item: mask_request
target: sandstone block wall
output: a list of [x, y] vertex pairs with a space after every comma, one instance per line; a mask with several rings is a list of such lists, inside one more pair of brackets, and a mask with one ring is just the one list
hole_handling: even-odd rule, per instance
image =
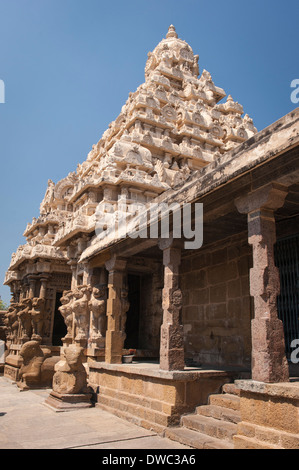
[[251, 381], [238, 381], [237, 384], [241, 388], [240, 403], [241, 421], [238, 425], [238, 433], [234, 438], [235, 448], [242, 449], [299, 449], [299, 387], [298, 382], [275, 384], [267, 384]]
[[161, 433], [166, 427], [178, 425], [182, 415], [189, 412], [193, 412], [196, 406], [207, 403], [209, 394], [219, 393], [223, 384], [232, 380], [230, 374], [209, 371], [195, 375], [191, 372], [165, 372], [156, 368], [150, 369], [142, 366], [132, 365], [111, 365], [99, 364], [90, 364], [89, 381], [90, 386], [96, 391], [96, 405], [123, 418], [133, 422], [141, 426]]
[[252, 258], [251, 249], [247, 242], [247, 234], [244, 234], [191, 253], [182, 259], [181, 270], [181, 286], [183, 294], [182, 320], [184, 325], [185, 347], [185, 357], [202, 364], [226, 365], [250, 367], [251, 345], [251, 318], [252, 306], [249, 291], [249, 270], [252, 266]]

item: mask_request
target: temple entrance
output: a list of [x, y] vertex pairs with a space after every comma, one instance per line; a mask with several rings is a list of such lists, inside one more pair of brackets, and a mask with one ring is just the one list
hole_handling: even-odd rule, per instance
[[285, 339], [286, 354], [288, 361], [294, 348], [291, 345], [292, 341], [299, 338], [299, 235], [297, 235], [278, 240], [275, 247], [275, 261], [276, 265], [279, 269], [280, 275], [280, 294], [277, 299], [278, 315], [283, 322]]
[[60, 300], [62, 296], [62, 292], [57, 292], [56, 295], [55, 309], [54, 316], [53, 330], [52, 337], [52, 345], [55, 346], [61, 346], [62, 344], [61, 338], [63, 338], [67, 333], [67, 328], [64, 322], [63, 316], [61, 314], [59, 310], [58, 310], [61, 305], [61, 304]]
[[140, 276], [138, 275], [128, 274], [128, 299], [130, 306], [127, 314], [126, 327], [125, 331], [126, 333], [126, 337], [124, 345], [125, 349], [138, 349], [139, 345], [139, 332], [140, 310]]

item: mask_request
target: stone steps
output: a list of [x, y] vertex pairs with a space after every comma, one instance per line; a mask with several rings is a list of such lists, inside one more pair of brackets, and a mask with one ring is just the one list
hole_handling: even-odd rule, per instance
[[235, 395], [239, 397], [240, 395], [240, 389], [233, 383], [226, 383], [228, 384], [224, 384], [222, 388], [223, 393], [228, 394]]
[[217, 394], [213, 395], [209, 395], [209, 404], [218, 406], [236, 411], [240, 411], [240, 399], [238, 396], [231, 394]]
[[205, 434], [200, 433], [197, 431], [192, 430], [182, 427], [178, 427], [176, 428], [168, 428], [165, 433], [165, 437], [178, 442], [185, 445], [198, 449], [232, 449], [234, 448], [233, 444], [227, 441], [223, 441], [217, 438], [214, 438]]
[[187, 415], [182, 417], [181, 424], [189, 429], [197, 431], [201, 433], [209, 435], [210, 437], [232, 441], [234, 436], [237, 432], [237, 426], [236, 424], [206, 416], [195, 414], [193, 415]]
[[218, 420], [223, 420], [231, 423], [238, 424], [241, 420], [240, 414], [239, 411], [233, 410], [219, 406], [215, 405], [203, 405], [196, 408], [196, 410], [197, 414], [205, 416], [214, 418]]
[[210, 395], [208, 405], [202, 405], [197, 407], [195, 413], [182, 416], [179, 427], [167, 428], [164, 436], [189, 446], [200, 449], [234, 449], [234, 437], [237, 433], [237, 428], [238, 424], [241, 420], [240, 413], [240, 397], [238, 388], [233, 384], [225, 384], [222, 389], [223, 394], [216, 394]]

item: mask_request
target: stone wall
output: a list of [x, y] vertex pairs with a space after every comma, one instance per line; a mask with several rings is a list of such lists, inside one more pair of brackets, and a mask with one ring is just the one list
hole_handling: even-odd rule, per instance
[[250, 324], [252, 307], [249, 292], [249, 271], [251, 267], [251, 249], [247, 242], [247, 234], [232, 237], [220, 243], [214, 244], [190, 253], [185, 251], [181, 266], [181, 286], [183, 294], [182, 320], [184, 325], [185, 347], [185, 357], [201, 364], [212, 364], [222, 366], [241, 366], [250, 367], [251, 345], [251, 335]]
[[236, 381], [236, 385], [240, 388], [240, 405], [241, 421], [238, 425], [238, 432], [234, 439], [234, 444], [236, 449], [299, 449], [299, 385], [296, 381], [292, 383], [269, 384], [253, 381]]
[[111, 364], [94, 362], [89, 364], [89, 384], [95, 392], [96, 405], [104, 409], [145, 428], [162, 434], [166, 427], [178, 425], [182, 414], [193, 412], [196, 406], [207, 403], [209, 394], [219, 393], [223, 384], [231, 382], [233, 375], [228, 372], [209, 370], [162, 371], [156, 364], [140, 364], [136, 363], [128, 365], [122, 364]]

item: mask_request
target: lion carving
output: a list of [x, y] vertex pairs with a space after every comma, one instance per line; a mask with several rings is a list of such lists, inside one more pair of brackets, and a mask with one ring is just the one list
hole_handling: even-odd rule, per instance
[[18, 387], [24, 390], [32, 388], [47, 387], [51, 386], [52, 380], [54, 373], [54, 367], [60, 357], [51, 357], [51, 352], [48, 348], [43, 350], [40, 346], [39, 341], [32, 340], [25, 343], [20, 350], [20, 357], [22, 358], [23, 362], [19, 372], [19, 382], [17, 383]]
[[63, 349], [63, 351], [65, 360], [59, 362], [56, 367], [56, 371], [53, 378], [53, 391], [62, 394], [80, 394], [88, 392], [87, 385], [87, 375], [82, 361], [83, 359], [83, 348], [73, 344]]

